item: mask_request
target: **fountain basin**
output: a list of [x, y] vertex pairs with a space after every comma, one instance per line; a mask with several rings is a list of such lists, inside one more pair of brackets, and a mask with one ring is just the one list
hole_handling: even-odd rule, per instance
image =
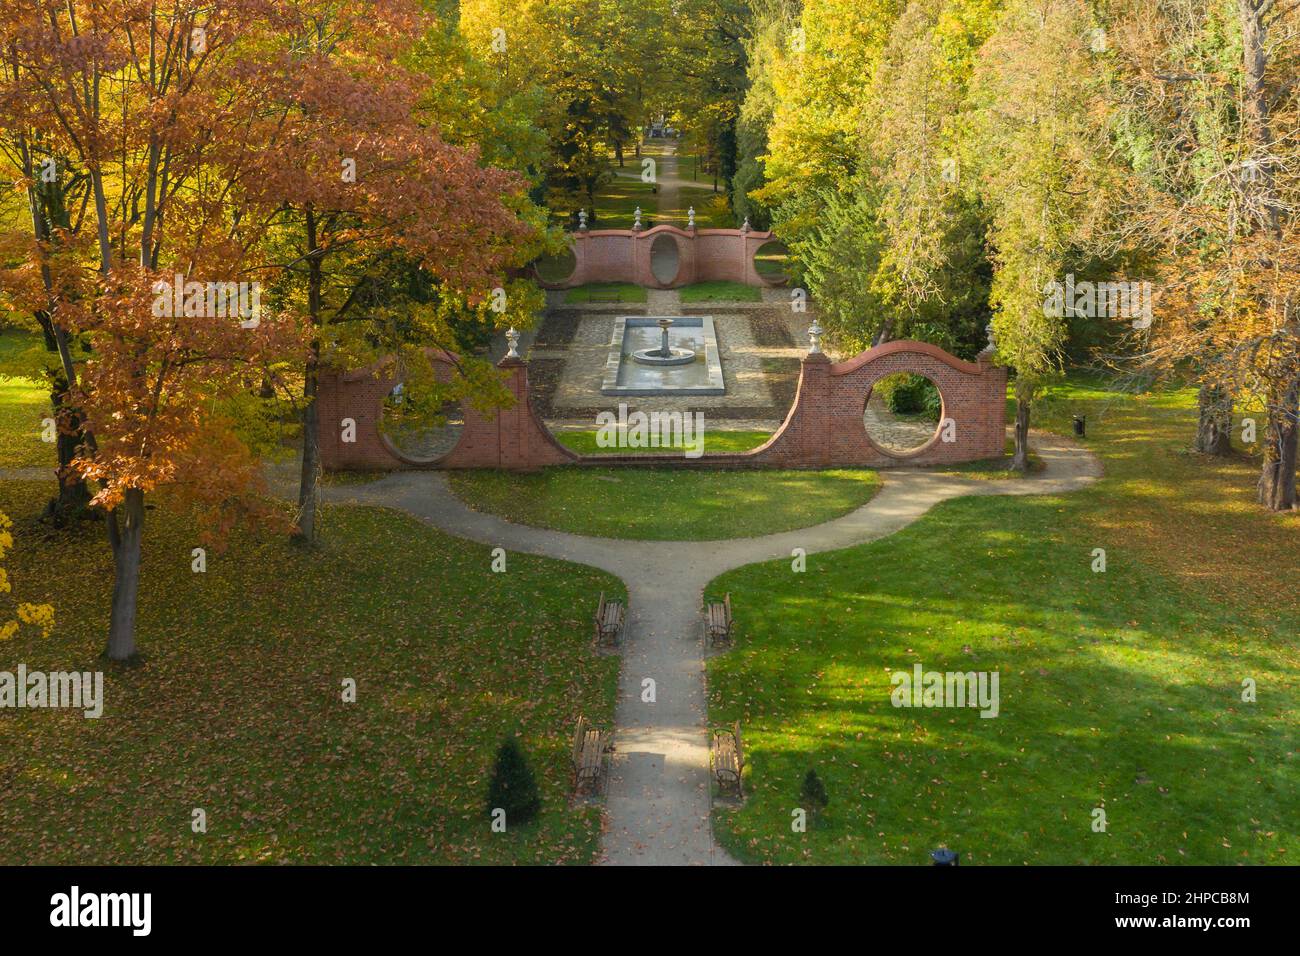
[[697, 353], [691, 349], [670, 347], [668, 356], [663, 355], [661, 349], [644, 349], [631, 353], [634, 361], [644, 365], [655, 366], [669, 366], [689, 364], [694, 361]]
[[[614, 396], [687, 395], [725, 395], [723, 377], [713, 318], [709, 316], [676, 316], [672, 317], [646, 316], [623, 316], [616, 319], [601, 389], [602, 394]], [[669, 355], [663, 355], [665, 325], [667, 325]]]

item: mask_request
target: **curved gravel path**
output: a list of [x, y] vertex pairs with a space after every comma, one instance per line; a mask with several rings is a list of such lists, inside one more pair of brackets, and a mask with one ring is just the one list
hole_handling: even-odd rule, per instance
[[[493, 515], [473, 511], [451, 493], [444, 475], [437, 472], [399, 472], [367, 485], [326, 489], [328, 500], [398, 508], [449, 533], [492, 546], [591, 565], [617, 575], [627, 584], [629, 598], [616, 717], [615, 744], [607, 797], [608, 826], [604, 840], [604, 861], [611, 864], [698, 865], [735, 863], [711, 838], [702, 589], [721, 573], [744, 565], [791, 556], [792, 548], [802, 548], [809, 554], [845, 548], [887, 536], [914, 522], [939, 502], [966, 495], [1034, 495], [1064, 493], [1083, 487], [1102, 474], [1098, 460], [1079, 445], [1059, 436], [1034, 432], [1034, 448], [1047, 466], [1042, 472], [1022, 480], [976, 480], [917, 470], [882, 471], [883, 486], [870, 502], [840, 518], [813, 527], [756, 538], [710, 541], [666, 542], [595, 538], [513, 524]], [[642, 702], [642, 679], [655, 680], [656, 703]]]

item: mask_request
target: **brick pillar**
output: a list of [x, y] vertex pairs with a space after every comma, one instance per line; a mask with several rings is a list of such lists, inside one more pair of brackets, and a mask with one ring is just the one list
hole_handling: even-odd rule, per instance
[[506, 385], [516, 401], [511, 408], [500, 410], [496, 416], [498, 455], [498, 467], [509, 469], [528, 468], [529, 450], [528, 408], [527, 365], [522, 359], [505, 357], [497, 365], [506, 375]]
[[[536, 416], [530, 402], [527, 363], [520, 358], [505, 357], [496, 365], [505, 375], [505, 384], [515, 399], [513, 407], [498, 410], [492, 421], [482, 422], [482, 445], [493, 444], [496, 448], [482, 447], [470, 467], [497, 467], [509, 470], [531, 471], [550, 465], [570, 463], [577, 457], [555, 441]], [[467, 455], [475, 450], [466, 448]]]
[[573, 249], [575, 257], [575, 268], [573, 274], [564, 285], [568, 287], [576, 287], [585, 284], [588, 269], [587, 244], [589, 237], [585, 231], [580, 230], [573, 234]]
[[831, 406], [830, 359], [824, 352], [806, 354], [802, 361], [802, 369], [798, 400], [805, 402], [807, 452], [810, 460], [824, 466], [832, 461], [832, 426], [835, 410]]
[[1008, 371], [1006, 367], [994, 363], [995, 350], [990, 347], [980, 353], [975, 360], [981, 371], [981, 397], [978, 403], [982, 432], [981, 451], [988, 457], [1002, 456], [1004, 448], [1006, 417], [1006, 394]]

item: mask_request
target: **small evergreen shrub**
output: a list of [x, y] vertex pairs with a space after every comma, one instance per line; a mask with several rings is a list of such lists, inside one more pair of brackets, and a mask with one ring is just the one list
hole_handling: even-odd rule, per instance
[[507, 827], [525, 823], [535, 818], [541, 807], [541, 800], [535, 777], [515, 738], [511, 735], [503, 741], [498, 750], [488, 790], [487, 809], [489, 817], [497, 807], [505, 810]]
[[809, 815], [814, 817], [828, 805], [828, 796], [823, 782], [815, 770], [810, 768], [804, 778], [801, 789], [800, 797], [803, 808], [808, 811]]

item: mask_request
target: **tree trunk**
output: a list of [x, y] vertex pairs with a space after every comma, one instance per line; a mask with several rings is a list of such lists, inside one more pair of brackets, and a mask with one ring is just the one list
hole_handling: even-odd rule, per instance
[[[71, 462], [86, 439], [80, 417], [70, 404], [67, 371], [50, 373], [50, 397], [55, 419], [60, 425], [56, 440], [58, 493], [47, 502], [42, 518], [57, 528], [65, 528], [80, 518], [88, 516], [91, 496], [84, 479], [71, 469]], [[59, 334], [48, 312], [40, 310], [35, 315], [44, 337], [47, 350], [60, 354]]]
[[1030, 419], [1031, 402], [1029, 398], [1017, 395], [1015, 427], [1014, 425], [1015, 447], [1011, 468], [1016, 471], [1027, 472], [1029, 467], [1029, 454], [1028, 435]]
[[[1242, 112], [1246, 128], [1246, 136], [1256, 160], [1271, 153], [1274, 147], [1269, 100], [1268, 71], [1270, 64], [1268, 26], [1262, 0], [1237, 0], [1242, 34], [1243, 63], [1245, 78]], [[1275, 168], [1271, 162], [1264, 162], [1256, 167], [1253, 196], [1248, 208], [1252, 221], [1279, 240], [1282, 234], [1282, 209], [1277, 196]]]
[[127, 661], [135, 656], [135, 628], [141, 560], [142, 533], [145, 512], [143, 489], [127, 489], [123, 503], [107, 516], [110, 541], [114, 555], [115, 575], [107, 656], [112, 661]]
[[[298, 539], [307, 545], [316, 541], [316, 518], [320, 492], [319, 417], [316, 403], [320, 357], [320, 340], [315, 338], [311, 343], [305, 370], [304, 388], [303, 449], [298, 506]], [[322, 296], [322, 278], [321, 253], [314, 210], [308, 205], [305, 216], [308, 276], [308, 311], [313, 328], [319, 329], [321, 322]]]
[[71, 463], [83, 441], [79, 417], [75, 411], [66, 409], [66, 394], [56, 389], [52, 394], [56, 420], [66, 415], [69, 419], [71, 434], [60, 428], [56, 443], [58, 466], [56, 473], [58, 484], [57, 494], [47, 503], [44, 518], [57, 528], [64, 528], [89, 515], [91, 495], [84, 479], [71, 467]]
[[879, 328], [872, 342], [872, 349], [890, 341], [894, 322], [893, 317], [886, 319]]
[[616, 159], [619, 167], [621, 168], [625, 166], [623, 146], [621, 142], [616, 142], [614, 145]]
[[297, 536], [305, 543], [310, 544], [316, 541], [316, 518], [320, 495], [319, 413], [316, 401], [318, 388], [319, 354], [319, 344], [313, 341], [307, 365], [304, 384], [303, 449], [298, 506], [298, 525]]
[[1196, 452], [1214, 456], [1226, 456], [1231, 454], [1231, 421], [1232, 397], [1218, 386], [1202, 385], [1198, 393], [1199, 418], [1195, 444]]
[[1298, 441], [1300, 441], [1300, 378], [1290, 383], [1279, 406], [1270, 410], [1266, 445], [1263, 464], [1257, 490], [1259, 502], [1272, 511], [1290, 511], [1297, 506], [1297, 485], [1296, 478]]

